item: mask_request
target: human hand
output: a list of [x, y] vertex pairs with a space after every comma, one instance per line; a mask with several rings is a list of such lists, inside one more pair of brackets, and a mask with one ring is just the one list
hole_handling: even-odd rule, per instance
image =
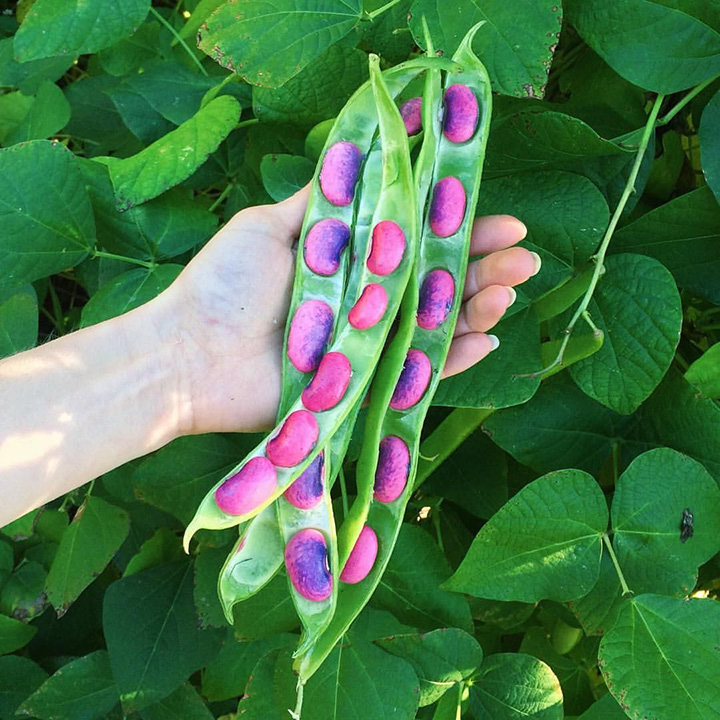
[[[293, 246], [300, 232], [310, 186], [279, 204], [248, 208], [235, 215], [189, 264], [163, 297], [180, 349], [179, 385], [191, 405], [190, 427], [182, 428], [185, 433], [264, 430], [273, 426], [280, 396], [282, 345], [294, 274], [295, 255]], [[520, 221], [505, 214], [476, 219], [473, 231], [470, 254], [485, 256], [469, 265], [460, 315], [444, 371], [444, 376], [456, 375], [479, 361], [495, 347], [495, 339], [486, 333], [497, 323], [516, 297], [512, 287], [525, 281], [539, 270], [539, 257], [523, 248], [511, 247], [524, 238], [527, 229]]]

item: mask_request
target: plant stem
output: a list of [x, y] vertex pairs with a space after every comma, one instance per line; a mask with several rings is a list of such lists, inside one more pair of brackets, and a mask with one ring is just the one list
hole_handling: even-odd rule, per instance
[[235, 186], [230, 182], [224, 189], [218, 197], [212, 204], [209, 209], [209, 212], [214, 212], [217, 207], [225, 200], [233, 188]]
[[152, 270], [156, 268], [158, 263], [143, 261], [138, 259], [120, 255], [100, 250], [94, 249], [92, 252], [92, 258], [103, 258], [119, 260], [133, 264]]
[[367, 13], [365, 17], [371, 21], [372, 21], [377, 17], [397, 4], [401, 0], [390, 0], [389, 2], [374, 11]]
[[175, 39], [185, 50], [191, 58], [193, 62], [199, 69], [203, 75], [208, 76], [207, 72], [199, 60], [194, 53], [173, 27], [167, 21], [155, 8], [151, 6], [150, 11], [162, 25], [168, 29]]
[[707, 87], [718, 79], [720, 75], [716, 75], [700, 84], [694, 88], [668, 112], [661, 118], [657, 122], [657, 126], [662, 126], [668, 123], [690, 102]]
[[296, 706], [294, 711], [288, 710], [289, 713], [293, 720], [301, 720], [301, 715], [303, 700], [304, 689], [304, 685], [298, 680], [297, 689], [297, 695]]
[[608, 535], [607, 533], [603, 533], [603, 540], [619, 579], [621, 585], [623, 597], [633, 594], [626, 582]]
[[[665, 96], [660, 93], [655, 100], [644, 129], [631, 172], [620, 199], [601, 242], [599, 249], [595, 256], [595, 269], [588, 288], [581, 302], [564, 331], [564, 338], [557, 356], [553, 362], [545, 368], [528, 376], [533, 378], [543, 375], [562, 363], [565, 351], [573, 330], [577, 322], [581, 317], [588, 321], [589, 317], [587, 310], [597, 285], [599, 279], [604, 269], [604, 260], [612, 237], [630, 196], [635, 190], [635, 183], [652, 133], [655, 129], [660, 108]], [[595, 332], [597, 329], [593, 323], [589, 323]]]
[[59, 336], [65, 334], [65, 324], [62, 307], [53, 284], [51, 280], [48, 283], [48, 292], [50, 296], [55, 316], [55, 328]]
[[343, 517], [347, 517], [349, 510], [349, 505], [348, 500], [347, 489], [345, 480], [344, 471], [341, 466], [341, 468], [339, 472], [339, 476], [343, 511]]
[[236, 130], [245, 127], [253, 125], [259, 123], [259, 119], [257, 118], [252, 118], [245, 120], [237, 124], [234, 129]]

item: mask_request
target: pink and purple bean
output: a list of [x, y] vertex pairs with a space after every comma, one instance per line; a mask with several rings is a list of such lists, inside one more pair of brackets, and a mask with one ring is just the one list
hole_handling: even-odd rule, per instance
[[414, 406], [421, 399], [425, 392], [432, 376], [432, 365], [427, 355], [422, 351], [415, 349], [410, 349], [407, 354], [403, 368], [393, 393], [390, 403], [390, 407], [395, 410], [406, 410]]
[[337, 219], [327, 218], [316, 223], [307, 234], [304, 243], [304, 257], [306, 265], [314, 272], [322, 276], [331, 276], [339, 269], [341, 256], [350, 239], [350, 229], [345, 223]]
[[375, 474], [374, 489], [374, 498], [380, 502], [387, 503], [394, 502], [403, 492], [406, 486], [411, 466], [410, 453], [407, 444], [400, 438], [392, 434], [383, 438], [380, 443], [377, 469]]
[[344, 566], [340, 575], [340, 580], [349, 584], [355, 584], [361, 582], [370, 572], [374, 566], [378, 551], [378, 540], [377, 535], [373, 529], [365, 524]]
[[333, 327], [333, 311], [329, 304], [320, 300], [307, 300], [298, 307], [292, 320], [288, 336], [287, 347], [288, 356], [293, 366], [301, 372], [310, 372], [316, 370], [319, 365], [331, 336]]
[[452, 142], [457, 143], [467, 142], [474, 134], [478, 123], [479, 111], [478, 101], [472, 89], [463, 84], [454, 84], [447, 89], [444, 96], [445, 112], [443, 127], [443, 132], [446, 138]]
[[301, 396], [303, 404], [307, 409], [313, 412], [321, 412], [334, 408], [344, 395], [348, 387], [352, 373], [351, 364], [347, 356], [339, 352], [329, 352], [324, 355], [312, 380], [303, 390]]
[[358, 146], [348, 141], [342, 141], [334, 144], [329, 148], [324, 157], [319, 177], [322, 192], [329, 202], [337, 206], [345, 206], [350, 204], [353, 199], [363, 157], [362, 152]]
[[276, 469], [270, 460], [265, 457], [253, 457], [236, 473], [225, 480], [215, 491], [215, 501], [220, 510], [230, 515], [243, 515], [254, 510], [272, 495], [276, 488], [277, 480]]
[[413, 136], [418, 134], [422, 129], [422, 97], [417, 97], [406, 101], [400, 107], [400, 113], [408, 136]]
[[323, 453], [320, 453], [299, 477], [296, 481], [291, 484], [284, 494], [285, 499], [294, 506], [300, 509], [307, 510], [316, 506], [322, 498], [323, 492], [323, 476], [324, 458]]
[[303, 461], [316, 445], [319, 434], [318, 422], [312, 413], [305, 410], [297, 410], [289, 415], [276, 435], [266, 443], [266, 456], [276, 467], [292, 467]]
[[355, 328], [361, 330], [369, 329], [378, 323], [384, 315], [388, 304], [388, 297], [387, 292], [382, 285], [375, 283], [370, 283], [363, 290], [360, 297], [349, 312], [348, 317], [349, 323]]
[[448, 176], [439, 181], [435, 186], [433, 193], [429, 215], [430, 227], [434, 234], [440, 237], [449, 237], [459, 230], [464, 219], [466, 206], [466, 194], [463, 186], [459, 179], [453, 176]]
[[367, 261], [367, 268], [375, 274], [383, 276], [388, 275], [396, 269], [402, 260], [405, 248], [405, 236], [403, 230], [394, 222], [390, 220], [382, 220], [373, 229], [372, 236], [371, 251]]
[[436, 269], [428, 273], [424, 279], [420, 290], [417, 317], [418, 324], [421, 328], [429, 330], [438, 328], [445, 320], [451, 311], [454, 299], [455, 285], [452, 275], [448, 271], [441, 269]]
[[285, 549], [285, 563], [290, 580], [297, 591], [301, 596], [309, 600], [319, 602], [328, 599], [332, 593], [332, 576], [329, 568], [327, 544], [323, 533], [315, 529], [307, 528], [299, 531], [288, 542]]

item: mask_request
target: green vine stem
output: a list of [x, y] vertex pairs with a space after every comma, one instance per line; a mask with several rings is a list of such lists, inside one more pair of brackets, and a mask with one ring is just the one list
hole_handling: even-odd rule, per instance
[[621, 569], [616, 555], [613, 548], [609, 537], [607, 533], [603, 533], [603, 541], [613, 564], [621, 585], [623, 598], [624, 597], [634, 594], [627, 584]]
[[92, 256], [94, 259], [99, 258], [104, 258], [122, 261], [140, 266], [153, 271], [157, 266], [157, 263], [150, 261], [150, 262], [130, 257], [120, 255], [100, 250], [94, 249], [92, 251]]
[[184, 40], [179, 35], [175, 29], [167, 21], [155, 8], [151, 6], [150, 11], [161, 24], [172, 34], [175, 39], [185, 50], [203, 75], [208, 76], [208, 73], [202, 65], [200, 61]]
[[214, 212], [217, 208], [228, 196], [234, 187], [234, 183], [228, 183], [220, 194], [211, 205], [208, 210], [210, 212]]
[[390, 0], [389, 2], [374, 11], [364, 14], [362, 19], [372, 21], [377, 17], [385, 12], [401, 1], [399, 0]]
[[657, 124], [658, 127], [662, 126], [672, 121], [672, 120], [681, 110], [708, 86], [720, 78], [720, 75], [716, 75], [700, 84], [694, 88], [685, 96], [669, 111], [662, 117], [658, 119]]

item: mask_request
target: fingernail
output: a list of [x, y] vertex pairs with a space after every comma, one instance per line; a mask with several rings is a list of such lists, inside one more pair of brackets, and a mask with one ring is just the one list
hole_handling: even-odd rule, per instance
[[531, 276], [537, 275], [540, 270], [542, 266], [542, 260], [540, 256], [536, 253], [532, 251], [529, 252], [533, 257], [535, 265], [535, 269]]
[[516, 300], [517, 296], [517, 294], [514, 288], [509, 286], [506, 286], [506, 290], [508, 291], [509, 296], [509, 300], [507, 306], [508, 308], [513, 305]]
[[488, 338], [490, 339], [492, 345], [491, 350], [491, 352], [495, 350], [499, 347], [500, 343], [500, 341], [498, 337], [492, 334], [488, 334]]
[[522, 237], [523, 240], [527, 235], [528, 231], [527, 227], [523, 222], [516, 218], [515, 217], [516, 222], [523, 228]]

